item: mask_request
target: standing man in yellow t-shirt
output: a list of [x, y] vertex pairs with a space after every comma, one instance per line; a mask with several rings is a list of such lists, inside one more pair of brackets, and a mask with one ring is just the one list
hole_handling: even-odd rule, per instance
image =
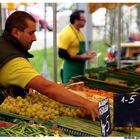
[[60, 58], [63, 58], [64, 60], [63, 68], [61, 72], [62, 80], [63, 83], [68, 83], [71, 78], [78, 75], [82, 75], [84, 74], [85, 66], [85, 61], [95, 57], [95, 52], [86, 52], [85, 47], [85, 43], [84, 36], [80, 29], [83, 28], [86, 22], [86, 20], [85, 15], [83, 10], [75, 10], [70, 16], [70, 24], [65, 27], [60, 34], [59, 43], [59, 51], [58, 53]]

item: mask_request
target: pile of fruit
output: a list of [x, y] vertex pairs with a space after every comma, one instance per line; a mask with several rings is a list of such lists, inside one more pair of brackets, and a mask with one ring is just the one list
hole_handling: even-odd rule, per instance
[[46, 96], [39, 93], [35, 91], [36, 92], [32, 92], [28, 94], [27, 94], [25, 98], [23, 98], [19, 96], [15, 98], [10, 96], [8, 96], [0, 106], [0, 111], [6, 111], [20, 115], [27, 116], [33, 118], [44, 120], [47, 120], [54, 119], [60, 116], [70, 116], [74, 117], [76, 116], [81, 117], [85, 117], [86, 113], [87, 113], [85, 109], [74, 107], [64, 105], [51, 99]]
[[113, 97], [116, 93], [115, 92], [111, 92], [99, 89], [91, 88], [87, 86], [84, 85], [84, 82], [75, 82], [77, 83], [73, 83], [67, 86], [68, 89], [74, 93], [79, 95], [87, 99], [95, 102], [99, 102], [104, 99], [107, 98], [109, 98], [109, 100], [112, 107], [113, 103]]

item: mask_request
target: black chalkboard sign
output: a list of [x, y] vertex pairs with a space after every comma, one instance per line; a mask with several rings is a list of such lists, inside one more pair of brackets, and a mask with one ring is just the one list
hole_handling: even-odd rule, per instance
[[109, 136], [107, 135], [111, 134], [112, 130], [111, 127], [110, 114], [109, 99], [107, 98], [105, 99], [100, 102], [99, 103], [99, 113], [100, 117], [101, 131], [101, 135], [104, 136]]
[[114, 97], [114, 126], [117, 127], [140, 127], [140, 94], [116, 94]]

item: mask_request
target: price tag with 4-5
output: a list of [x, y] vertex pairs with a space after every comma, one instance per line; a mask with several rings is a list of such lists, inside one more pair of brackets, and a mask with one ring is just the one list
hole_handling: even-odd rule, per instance
[[111, 134], [112, 132], [111, 126], [110, 115], [110, 114], [109, 99], [107, 98], [99, 102], [99, 113], [100, 117], [101, 131], [101, 135], [103, 136], [107, 136]]

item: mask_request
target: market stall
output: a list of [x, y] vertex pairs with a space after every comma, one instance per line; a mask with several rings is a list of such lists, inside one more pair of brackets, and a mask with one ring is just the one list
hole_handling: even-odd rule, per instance
[[[120, 110], [116, 101], [118, 101], [120, 106], [122, 102], [116, 98], [122, 96], [126, 98], [126, 96], [130, 96], [130, 102], [140, 100], [139, 95], [140, 81], [139, 74], [140, 74], [137, 70], [140, 66], [140, 65], [136, 65], [132, 66], [126, 67], [122, 69], [112, 69], [112, 70], [104, 68], [88, 69], [85, 76], [74, 77], [71, 82], [64, 87], [71, 91], [75, 94], [81, 96], [86, 99], [92, 101], [99, 103], [100, 119], [96, 119], [96, 121], [92, 121], [91, 117], [87, 113], [84, 109], [72, 106], [67, 106], [53, 100], [31, 89], [24, 98], [17, 96], [18, 97], [7, 96], [3, 102], [0, 106], [0, 120], [12, 123], [13, 125], [1, 129], [0, 134], [2, 136], [65, 136], [88, 136], [96, 137], [101, 136], [122, 137], [135, 136], [139, 137], [139, 125], [140, 123], [136, 117], [137, 122], [135, 122], [135, 125], [128, 120], [128, 123], [122, 124], [118, 123], [118, 117], [116, 118]], [[139, 101], [134, 108], [130, 108], [128, 112], [130, 112], [134, 110], [139, 119], [140, 114], [137, 110], [139, 106]], [[123, 110], [122, 109], [120, 115], [124, 120], [123, 115]], [[103, 122], [104, 118], [105, 121], [107, 116], [107, 121]], [[131, 115], [131, 119], [133, 120], [133, 115]], [[110, 80], [113, 78], [113, 82]], [[130, 106], [126, 105], [126, 108]], [[117, 113], [115, 108], [117, 107]], [[127, 118], [124, 119], [127, 121]], [[130, 114], [127, 115], [130, 116]]]
[[[6, 127], [0, 129], [0, 136], [63, 136], [90, 136], [94, 137], [103, 136], [116, 136], [121, 137], [136, 136], [140, 137], [139, 130], [140, 124], [139, 120], [134, 118], [132, 114], [128, 114], [132, 120], [132, 121], [128, 120], [128, 123], [122, 124], [117, 123], [117, 119], [116, 105], [119, 109], [122, 107], [118, 107], [117, 101], [120, 103], [122, 101], [128, 108], [133, 103], [134, 103], [140, 99], [138, 95], [139, 91], [140, 83], [139, 72], [135, 73], [127, 72], [126, 74], [116, 70], [110, 70], [103, 69], [103, 71], [96, 72], [91, 70], [87, 71], [88, 76], [77, 77], [73, 79], [72, 78], [72, 82], [64, 87], [76, 94], [83, 97], [88, 100], [96, 102], [99, 104], [99, 109], [100, 119], [96, 119], [95, 121], [92, 121], [91, 116], [89, 116], [85, 109], [77, 107], [71, 106], [67, 106], [51, 99], [37, 92], [38, 91], [31, 90], [23, 97], [19, 96], [15, 97], [11, 95], [11, 96], [5, 93], [5, 100], [1, 103], [0, 108], [0, 120], [6, 121], [5, 123], [9, 122]], [[140, 117], [139, 108], [139, 102], [136, 102], [135, 111], [137, 112], [136, 116]], [[109, 82], [104, 80], [108, 77], [113, 80], [117, 78], [116, 83]], [[122, 109], [120, 115], [127, 123], [127, 118], [123, 118], [123, 110]], [[122, 100], [118, 100], [119, 95], [123, 95]], [[133, 124], [133, 119], [139, 122], [136, 122]], [[129, 113], [134, 109], [130, 108]], [[125, 100], [126, 96], [126, 94], [129, 98]], [[125, 103], [129, 103], [129, 106], [127, 105]], [[56, 8], [54, 4], [54, 9]], [[134, 94], [131, 96], [132, 92]], [[56, 45], [54, 41], [55, 46]]]
[[[139, 136], [139, 128], [134, 126], [132, 127], [128, 126], [132, 123], [130, 123], [124, 127], [120, 127], [114, 126], [114, 97], [117, 95], [123, 95], [125, 92], [125, 96], [134, 91], [136, 92], [137, 87], [131, 86], [128, 87], [117, 84], [110, 83], [95, 79], [91, 78], [81, 77], [77, 77], [73, 79], [73, 83], [69, 84], [64, 87], [76, 94], [85, 98], [85, 99], [99, 103], [99, 106], [104, 103], [108, 103], [99, 111], [103, 112], [107, 110], [111, 119], [108, 119], [109, 126], [106, 126], [105, 133], [103, 130], [101, 120], [96, 119], [96, 121], [92, 121], [91, 117], [87, 113], [84, 109], [72, 106], [67, 106], [53, 100], [37, 92], [32, 90], [23, 98], [19, 96], [17, 97], [7, 96], [7, 97], [0, 106], [0, 120], [12, 123], [12, 127], [11, 125], [1, 128], [0, 136], [55, 136], [90, 136], [94, 137], [103, 136], [113, 136], [122, 137], [135, 136]], [[104, 117], [104, 112], [100, 117]], [[108, 135], [108, 129], [110, 129], [110, 133]], [[140, 114], [136, 114], [139, 116]], [[131, 110], [128, 111], [131, 112]]]

